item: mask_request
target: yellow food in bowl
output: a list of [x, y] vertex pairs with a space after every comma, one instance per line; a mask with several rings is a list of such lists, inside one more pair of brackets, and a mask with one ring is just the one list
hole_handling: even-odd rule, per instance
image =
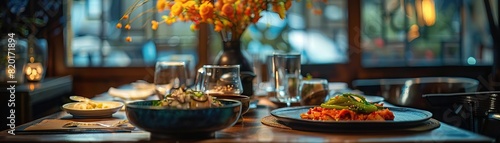
[[110, 105], [104, 103], [98, 102], [77, 102], [79, 103], [75, 103], [73, 107], [75, 109], [103, 109], [110, 108]]

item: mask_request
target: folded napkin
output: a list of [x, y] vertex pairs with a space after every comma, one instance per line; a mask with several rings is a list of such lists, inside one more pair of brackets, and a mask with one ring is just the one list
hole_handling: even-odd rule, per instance
[[154, 92], [154, 88], [146, 89], [119, 89], [112, 87], [108, 90], [108, 94], [112, 96], [122, 98], [120, 99], [135, 100], [140, 100], [145, 99], [152, 95]]
[[144, 90], [154, 90], [155, 86], [155, 85], [146, 81], [140, 80], [138, 80], [130, 84], [135, 88], [133, 89]]
[[120, 119], [94, 120], [75, 120], [55, 119], [46, 119], [36, 124], [30, 126], [24, 129], [24, 131], [32, 131], [41, 130], [45, 131], [52, 130], [61, 130], [82, 129], [109, 129], [116, 128], [133, 130], [134, 128], [135, 127], [128, 123], [121, 125], [123, 126], [115, 127], [108, 127], [96, 125], [84, 125], [76, 127], [62, 127], [66, 124], [71, 122], [75, 122], [96, 123], [101, 123], [107, 125], [112, 125], [124, 120]]

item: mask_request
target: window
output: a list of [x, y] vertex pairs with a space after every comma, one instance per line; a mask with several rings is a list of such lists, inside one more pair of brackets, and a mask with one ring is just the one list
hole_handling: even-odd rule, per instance
[[[302, 53], [302, 60], [303, 64], [321, 64], [346, 63], [348, 59], [347, 54], [347, 2], [344, 0], [329, 0], [326, 5], [316, 5], [324, 9], [323, 14], [318, 15], [313, 13], [311, 10], [306, 8], [305, 1], [298, 2], [294, 2], [291, 9], [287, 12], [287, 16], [283, 21], [275, 12], [265, 12], [261, 13], [262, 18], [254, 25], [249, 26], [241, 39], [243, 45], [254, 60], [254, 65], [257, 61], [261, 63], [266, 61], [266, 57], [276, 51], [295, 52]], [[222, 43], [219, 34], [213, 32], [210, 34], [209, 61], [213, 61], [213, 59], [221, 49]]]
[[[159, 19], [160, 15], [154, 10], [138, 17], [131, 24], [131, 30], [127, 31], [115, 27], [125, 10], [136, 1], [110, 0], [74, 0], [68, 2], [69, 8], [66, 15], [68, 16], [65, 37], [67, 50], [66, 63], [69, 67], [136, 67], [153, 66], [157, 59], [184, 60], [191, 61], [189, 65], [193, 68], [197, 63], [197, 53], [198, 33], [190, 30], [190, 23], [175, 23], [169, 26], [162, 24], [158, 30], [154, 31], [147, 27], [152, 18]], [[133, 19], [142, 12], [154, 7], [155, 0], [146, 4], [133, 12], [130, 19]], [[126, 36], [131, 36], [133, 40], [129, 43], [124, 41]]]
[[492, 39], [489, 33], [488, 26], [483, 1], [471, 0], [407, 0], [403, 1], [397, 0], [363, 0], [361, 6], [362, 54], [362, 65], [365, 67], [403, 67], [426, 66], [460, 66], [491, 65], [493, 60], [492, 49]]

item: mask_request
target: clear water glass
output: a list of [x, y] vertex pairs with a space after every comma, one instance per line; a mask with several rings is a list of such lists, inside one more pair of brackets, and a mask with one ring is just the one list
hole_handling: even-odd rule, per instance
[[243, 91], [240, 75], [240, 65], [203, 65], [203, 77], [201, 82], [203, 83], [201, 89], [204, 93], [209, 94], [229, 94], [240, 95]]
[[285, 103], [289, 106], [295, 102], [299, 102], [300, 98], [299, 90], [299, 86], [301, 78], [301, 55], [297, 53], [274, 53], [273, 56], [275, 84], [276, 97], [280, 103], [281, 102]]
[[155, 94], [160, 98], [158, 99], [163, 99], [166, 94], [169, 94], [171, 89], [174, 88], [178, 88], [185, 87], [186, 85], [187, 77], [186, 62], [176, 61], [159, 61], [156, 63], [155, 70], [154, 78], [155, 90]]
[[300, 83], [299, 89], [300, 93], [300, 104], [303, 105], [319, 105], [325, 101], [329, 93], [328, 85], [328, 81], [327, 79], [317, 78], [314, 78], [310, 79], [303, 79]]

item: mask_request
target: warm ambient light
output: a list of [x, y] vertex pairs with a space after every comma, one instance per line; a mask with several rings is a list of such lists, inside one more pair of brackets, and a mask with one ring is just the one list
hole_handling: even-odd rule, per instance
[[42, 64], [40, 63], [27, 63], [25, 70], [25, 74], [28, 81], [39, 81], [43, 78], [42, 77], [44, 70], [43, 72]]
[[435, 24], [436, 18], [436, 11], [435, 4], [434, 0], [417, 0], [415, 3], [416, 8], [417, 12], [418, 21], [419, 25], [431, 26]]
[[423, 18], [424, 21], [426, 26], [430, 26], [434, 25], [436, 18], [435, 5], [434, 0], [422, 0], [422, 4]]
[[407, 34], [407, 40], [410, 42], [419, 37], [420, 36], [419, 31], [419, 27], [415, 24], [411, 26]]

